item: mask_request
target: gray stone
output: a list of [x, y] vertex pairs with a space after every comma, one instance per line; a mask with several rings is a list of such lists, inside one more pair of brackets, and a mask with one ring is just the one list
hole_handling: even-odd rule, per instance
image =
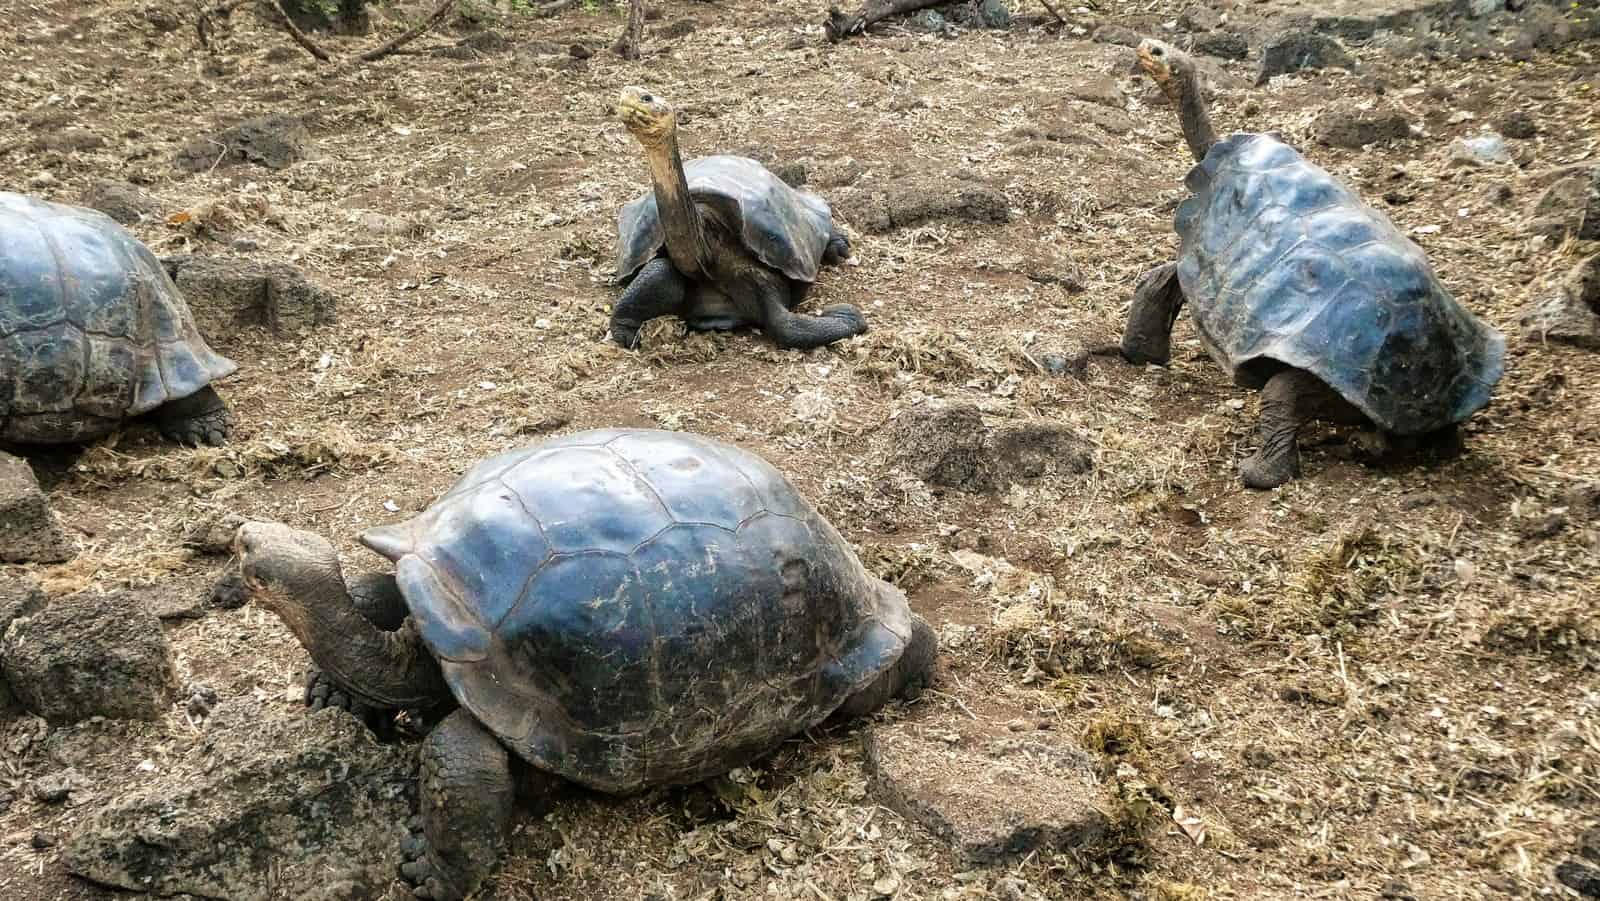
[[1357, 108], [1335, 106], [1318, 115], [1313, 124], [1313, 130], [1318, 141], [1324, 145], [1349, 149], [1358, 149], [1372, 144], [1385, 143], [1411, 136], [1410, 123], [1405, 114], [1391, 107]]
[[63, 532], [30, 466], [22, 459], [0, 451], [0, 563], [58, 563], [71, 559], [76, 551]]
[[896, 464], [927, 484], [959, 488], [971, 491], [983, 491], [993, 487], [993, 476], [984, 458], [987, 440], [985, 423], [977, 407], [967, 403], [947, 404], [931, 402], [902, 411], [891, 423], [890, 433]]
[[1231, 31], [1220, 30], [1196, 34], [1190, 44], [1190, 50], [1195, 53], [1227, 60], [1242, 60], [1247, 57], [1249, 49], [1248, 41], [1245, 36]]
[[950, 403], [935, 399], [901, 411], [886, 432], [894, 465], [929, 484], [975, 492], [988, 492], [1009, 484], [1046, 476], [1082, 474], [1093, 468], [1089, 442], [1068, 427], [1044, 421], [999, 423], [991, 429], [976, 406], [965, 402]]
[[1081, 379], [1087, 374], [1089, 354], [1086, 348], [1076, 345], [1063, 352], [1047, 352], [1039, 356], [1039, 362], [1046, 372], [1052, 375], [1068, 375]]
[[232, 554], [233, 542], [239, 527], [245, 521], [244, 517], [236, 513], [226, 512], [215, 512], [193, 523], [185, 532], [182, 541], [184, 547], [203, 555], [217, 556]]
[[125, 225], [132, 225], [157, 214], [159, 204], [157, 200], [130, 183], [97, 178], [88, 188], [82, 198], [83, 204], [104, 213], [118, 223]]
[[1569, 860], [1557, 866], [1554, 871], [1557, 880], [1583, 897], [1600, 899], [1600, 870], [1575, 860]]
[[1221, 14], [1214, 8], [1204, 5], [1192, 5], [1185, 8], [1179, 15], [1176, 21], [1179, 29], [1188, 32], [1208, 32], [1219, 28], [1221, 24]]
[[[47, 600], [44, 593], [36, 581], [27, 576], [13, 578], [0, 574], [0, 640], [4, 637], [7, 628], [13, 620], [32, 614], [43, 608]], [[0, 668], [0, 713], [13, 705], [14, 698], [9, 689], [2, 665]]]
[[1092, 36], [1092, 41], [1136, 48], [1142, 39], [1141, 35], [1123, 26], [1109, 24], [1101, 26], [1095, 30]]
[[1545, 291], [1543, 296], [1524, 309], [1519, 318], [1524, 337], [1536, 341], [1554, 341], [1600, 351], [1600, 255], [1594, 255], [1583, 260]]
[[1524, 110], [1513, 110], [1501, 118], [1499, 125], [1499, 130], [1505, 137], [1521, 140], [1531, 139], [1537, 136], [1539, 130], [1536, 122], [1530, 113]]
[[183, 294], [197, 324], [210, 340], [222, 339], [240, 326], [260, 325], [280, 334], [307, 330], [336, 321], [336, 302], [334, 296], [307, 280], [297, 268], [282, 262], [261, 262], [239, 257], [207, 256], [174, 256], [161, 260]]
[[1484, 165], [1509, 163], [1511, 159], [1510, 150], [1503, 136], [1496, 133], [1488, 133], [1474, 137], [1457, 139], [1450, 146], [1450, 156], [1452, 161], [1459, 164], [1480, 166]]
[[100, 884], [159, 895], [185, 894], [245, 901], [285, 898], [354, 899], [383, 897], [397, 872], [408, 804], [405, 794], [413, 775], [409, 751], [400, 745], [380, 745], [363, 724], [343, 710], [326, 709], [308, 715], [272, 712], [248, 696], [219, 705], [205, 722], [205, 737], [184, 756], [170, 762], [156, 782], [116, 798], [87, 820], [61, 849], [67, 871]]
[[103, 596], [82, 593], [54, 600], [40, 610], [12, 621], [0, 641], [0, 664], [13, 694], [29, 711], [53, 723], [70, 723], [96, 716], [114, 718], [154, 720], [163, 716], [177, 686], [168, 644], [156, 616], [125, 592]]
[[1355, 61], [1339, 41], [1326, 35], [1305, 31], [1291, 30], [1279, 34], [1271, 39], [1263, 46], [1255, 83], [1262, 86], [1275, 76], [1302, 70], [1335, 67], [1354, 69]]
[[1560, 240], [1568, 234], [1578, 234], [1585, 221], [1590, 181], [1589, 176], [1582, 174], [1575, 174], [1559, 179], [1541, 194], [1530, 213], [1530, 231]]
[[203, 138], [198, 138], [185, 145], [178, 153], [174, 162], [178, 168], [192, 172], [204, 172], [214, 168], [250, 163], [272, 169], [283, 169], [305, 157], [305, 149], [310, 140], [308, 130], [298, 117], [285, 114], [273, 114], [247, 120]]
[[1007, 863], [1037, 852], [1068, 852], [1087, 860], [1099, 860], [1114, 852], [1118, 844], [1109, 813], [1109, 800], [1089, 756], [1081, 750], [1016, 738], [980, 738], [950, 743], [951, 734], [932, 736], [918, 724], [900, 723], [868, 730], [863, 738], [869, 789], [880, 803], [919, 825], [955, 848], [966, 866], [986, 866]]
[[878, 185], [860, 184], [835, 193], [834, 205], [846, 222], [866, 233], [876, 234], [913, 226], [930, 221], [965, 221], [983, 223], [1004, 223], [1010, 220], [1009, 203], [1001, 192], [982, 183], [959, 178], [909, 177]]

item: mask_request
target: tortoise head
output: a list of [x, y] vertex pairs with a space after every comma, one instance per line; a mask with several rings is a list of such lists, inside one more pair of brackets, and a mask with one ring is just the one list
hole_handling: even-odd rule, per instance
[[622, 90], [615, 108], [616, 114], [639, 142], [647, 148], [659, 147], [667, 143], [675, 133], [677, 122], [677, 114], [675, 108], [663, 98], [637, 86], [627, 86]]
[[1195, 62], [1184, 52], [1164, 42], [1154, 39], [1143, 39], [1137, 49], [1139, 66], [1162, 90], [1172, 101], [1177, 101], [1183, 92], [1194, 84]]

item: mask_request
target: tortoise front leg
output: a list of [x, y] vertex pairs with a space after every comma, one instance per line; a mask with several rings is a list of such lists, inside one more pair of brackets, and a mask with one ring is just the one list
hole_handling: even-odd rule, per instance
[[838, 265], [849, 259], [851, 254], [850, 242], [842, 230], [835, 224], [822, 258], [822, 263], [826, 265]]
[[149, 415], [163, 436], [179, 444], [220, 446], [224, 444], [234, 425], [233, 417], [226, 404], [210, 385], [192, 394], [170, 401], [152, 411]]
[[1304, 369], [1285, 369], [1272, 376], [1262, 390], [1259, 426], [1260, 446], [1252, 456], [1240, 464], [1241, 479], [1247, 487], [1259, 489], [1276, 488], [1301, 474], [1297, 436], [1299, 428], [1312, 419], [1339, 422], [1359, 421], [1363, 418], [1359, 412], [1325, 383]]
[[646, 264], [638, 273], [615, 305], [610, 324], [610, 332], [613, 339], [619, 346], [631, 349], [637, 347], [639, 332], [645, 322], [661, 316], [680, 314], [684, 312], [689, 282], [666, 257], [657, 257]]
[[412, 886], [416, 897], [442, 901], [458, 901], [476, 890], [499, 865], [509, 831], [516, 794], [507, 749], [462, 708], [445, 718], [426, 738], [421, 750], [420, 814], [402, 848], [405, 859], [400, 874]]
[[807, 349], [823, 346], [866, 332], [869, 326], [858, 307], [847, 304], [830, 305], [817, 315], [796, 314], [788, 307], [793, 295], [789, 281], [778, 273], [762, 271], [748, 274], [748, 289], [753, 295], [755, 309], [760, 310], [762, 330], [772, 337], [780, 348]]
[[1169, 362], [1171, 332], [1185, 298], [1177, 277], [1177, 262], [1169, 262], [1147, 271], [1137, 283], [1119, 353], [1128, 361], [1135, 364], [1155, 363], [1163, 366]]

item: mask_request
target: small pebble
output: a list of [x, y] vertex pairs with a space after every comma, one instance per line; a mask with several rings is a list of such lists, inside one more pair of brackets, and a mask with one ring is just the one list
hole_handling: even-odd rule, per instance
[[56, 840], [51, 836], [42, 832], [35, 832], [31, 839], [31, 846], [37, 850], [44, 850], [52, 847], [56, 844]]

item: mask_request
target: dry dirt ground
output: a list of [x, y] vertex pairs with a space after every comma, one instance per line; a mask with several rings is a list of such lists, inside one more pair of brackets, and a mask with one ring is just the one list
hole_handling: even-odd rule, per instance
[[[1599, 522], [1574, 491], [1600, 479], [1600, 356], [1518, 337], [1515, 313], [1545, 279], [1571, 267], [1580, 248], [1529, 237], [1530, 208], [1556, 168], [1594, 157], [1600, 132], [1600, 43], [1572, 43], [1518, 63], [1358, 51], [1361, 71], [1321, 70], [1252, 87], [1253, 62], [1226, 63], [1215, 112], [1222, 128], [1278, 129], [1412, 232], [1462, 302], [1510, 335], [1507, 374], [1455, 459], [1372, 467], [1353, 458], [1347, 430], [1312, 429], [1304, 478], [1272, 493], [1243, 490], [1235, 466], [1253, 447], [1254, 394], [1232, 387], [1179, 320], [1173, 366], [1145, 370], [1094, 356], [1083, 379], [1043, 372], [1040, 357], [1117, 335], [1135, 276], [1176, 249], [1170, 221], [1187, 163], [1172, 111], [1133, 69], [1130, 49], [1036, 26], [942, 37], [891, 30], [831, 47], [820, 38], [821, 4], [810, 0], [663, 1], [639, 62], [606, 51], [622, 20], [607, 9], [487, 21], [505, 45], [451, 56], [412, 54], [331, 74], [244, 11], [199, 50], [189, 4], [9, 2], [0, 34], [0, 183], [73, 202], [94, 178], [130, 179], [160, 199], [160, 215], [133, 228], [161, 254], [234, 252], [294, 262], [339, 297], [338, 324], [292, 336], [244, 326], [208, 337], [242, 367], [221, 389], [241, 419], [229, 449], [179, 450], [139, 427], [77, 454], [43, 455], [34, 463], [81, 552], [66, 565], [34, 568], [51, 593], [132, 589], [152, 598], [199, 598], [225, 564], [182, 549], [184, 528], [221, 509], [327, 534], [354, 567], [377, 564], [353, 536], [424, 507], [473, 461], [556, 430], [632, 425], [693, 430], [755, 449], [786, 471], [882, 576], [896, 579], [944, 638], [943, 671], [920, 701], [884, 712], [963, 745], [1020, 728], [1093, 753], [1128, 836], [1111, 856], [1041, 853], [989, 869], [967, 869], [937, 840], [869, 798], [856, 726], [798, 737], [703, 805], [678, 792], [571, 804], [522, 825], [495, 891], [500, 898], [1451, 898], [1561, 895], [1551, 873], [1600, 815]], [[643, 158], [606, 106], [630, 82], [679, 102], [686, 154], [765, 151], [776, 162], [806, 161], [812, 186], [828, 198], [906, 178], [934, 193], [969, 177], [1005, 197], [1007, 223], [939, 217], [872, 234], [848, 217], [858, 264], [826, 271], [808, 304], [859, 303], [873, 331], [814, 353], [779, 352], [757, 335], [688, 335], [662, 321], [634, 354], [604, 342], [616, 208], [646, 188]], [[34, 833], [64, 840], [92, 810], [202, 738], [178, 704], [160, 724], [77, 726], [74, 765], [89, 783], [67, 806], [38, 803], [24, 787], [61, 767], [31, 717], [5, 722], [0, 776], [15, 800], [0, 817], [0, 895], [12, 899], [111, 897], [70, 877]], [[992, 423], [1048, 421], [1081, 434], [1094, 465], [977, 493], [926, 486], [895, 466], [885, 432], [928, 398], [974, 401]], [[167, 622], [181, 679], [228, 696], [257, 695], [286, 718], [307, 656], [275, 618], [248, 607]], [[305, 117], [310, 155], [284, 171], [244, 165], [188, 175], [171, 165], [178, 146], [240, 118], [277, 111]], [[1407, 115], [1415, 134], [1362, 151], [1312, 141], [1315, 114], [1383, 101]], [[1539, 137], [1514, 141], [1515, 165], [1453, 167], [1448, 146], [1518, 111], [1531, 115]], [[1168, 22], [1180, 5], [1112, 2], [1093, 13], [1100, 22]], [[472, 34], [458, 21], [413, 46], [442, 47]], [[323, 37], [340, 54], [379, 39]], [[677, 38], [653, 33], [686, 18], [699, 27]], [[52, 140], [73, 125], [99, 140]]]

